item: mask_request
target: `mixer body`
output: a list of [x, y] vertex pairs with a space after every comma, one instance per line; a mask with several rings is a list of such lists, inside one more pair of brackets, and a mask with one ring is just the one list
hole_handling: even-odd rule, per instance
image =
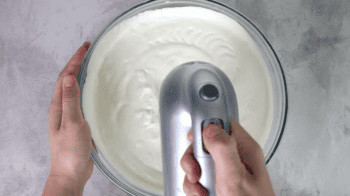
[[230, 119], [234, 118], [238, 123], [239, 119], [237, 100], [235, 92], [231, 82], [224, 72], [217, 67], [208, 63], [198, 61], [194, 61], [180, 65], [170, 72], [166, 77], [161, 86], [159, 104], [161, 121], [161, 134], [164, 186], [165, 196], [185, 196], [183, 189], [183, 185], [185, 174], [180, 165], [180, 161], [184, 153], [190, 144], [187, 138], [187, 134], [192, 128], [193, 134], [193, 144], [194, 156], [201, 168], [201, 177], [199, 181], [208, 191], [211, 196], [216, 195], [214, 162], [210, 154], [204, 150], [204, 146], [202, 134], [202, 130], [206, 125], [215, 123], [221, 126], [227, 133], [230, 129]]

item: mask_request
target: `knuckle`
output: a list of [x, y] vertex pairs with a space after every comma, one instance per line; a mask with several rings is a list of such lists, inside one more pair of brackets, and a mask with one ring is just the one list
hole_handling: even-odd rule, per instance
[[194, 183], [196, 184], [192, 184], [192, 188], [191, 192], [192, 190], [192, 195], [197, 196], [203, 196], [208, 194], [205, 194], [205, 190], [203, 190], [202, 186], [198, 183]]
[[[190, 191], [189, 184], [186, 180], [185, 178], [183, 185], [183, 191], [187, 194], [185, 195], [190, 195], [191, 192]], [[186, 176], [185, 177], [186, 179]]]
[[225, 151], [229, 148], [231, 147], [227, 144], [227, 142], [222, 141], [224, 140], [217, 140], [213, 145], [215, 148], [221, 151]]
[[192, 195], [195, 196], [200, 196], [205, 194], [201, 194], [201, 192], [198, 187], [197, 185], [193, 190]]
[[78, 95], [78, 91], [74, 88], [76, 87], [65, 87], [65, 90], [63, 94], [64, 98], [68, 99], [71, 98], [76, 97]]
[[215, 126], [211, 126], [207, 128], [205, 132], [205, 137], [213, 142], [218, 143], [225, 143], [226, 139], [226, 134], [224, 130], [220, 129], [219, 129]]
[[61, 127], [61, 129], [67, 130], [68, 129], [78, 130], [82, 128], [84, 126], [84, 122], [82, 120], [78, 119], [67, 119], [66, 121], [62, 122]]
[[71, 127], [79, 128], [84, 126], [84, 120], [78, 117], [75, 118], [68, 122], [71, 122], [69, 123]]
[[188, 161], [187, 160], [189, 159], [186, 159], [186, 155], [180, 160], [180, 164], [185, 173], [188, 174], [190, 171], [190, 169]]
[[84, 125], [84, 123], [82, 119], [78, 116], [71, 116], [71, 119], [69, 121], [70, 126], [75, 127], [82, 127], [80, 126]]
[[198, 182], [196, 183], [192, 183], [189, 181], [187, 176], [185, 176], [185, 179], [183, 185], [183, 191], [187, 194], [185, 195], [197, 196], [204, 195], [208, 195], [205, 193], [207, 193], [205, 189], [201, 187], [201, 186]]

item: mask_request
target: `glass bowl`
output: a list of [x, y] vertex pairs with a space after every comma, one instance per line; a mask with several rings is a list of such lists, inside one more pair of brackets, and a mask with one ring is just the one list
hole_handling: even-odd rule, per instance
[[[85, 56], [79, 75], [78, 81], [80, 86], [80, 92], [82, 92], [87, 72], [87, 68], [91, 56], [99, 42], [107, 32], [125, 20], [146, 11], [164, 8], [193, 6], [205, 8], [222, 13], [230, 17], [236, 21], [247, 31], [261, 55], [265, 63], [265, 74], [269, 77], [272, 90], [273, 102], [273, 116], [270, 133], [263, 147], [262, 146], [266, 164], [270, 161], [277, 148], [282, 137], [286, 121], [287, 113], [287, 88], [283, 70], [276, 54], [271, 45], [259, 29], [246, 17], [237, 11], [229, 7], [217, 2], [209, 0], [194, 0], [190, 1], [186, 0], [150, 0], [138, 4], [118, 16], [105, 27], [92, 43], [88, 51]], [[108, 179], [122, 190], [131, 195], [144, 196], [142, 195], [157, 196], [161, 194], [152, 192], [136, 185], [118, 172], [107, 160], [97, 145], [97, 150], [92, 149], [92, 158], [95, 164]], [[82, 111], [84, 115], [83, 106]]]

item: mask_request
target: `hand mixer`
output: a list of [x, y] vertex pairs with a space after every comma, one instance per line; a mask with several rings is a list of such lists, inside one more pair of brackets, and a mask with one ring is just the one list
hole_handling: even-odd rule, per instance
[[237, 100], [235, 92], [231, 82], [222, 70], [215, 66], [205, 62], [193, 61], [178, 66], [169, 73], [164, 80], [161, 86], [159, 104], [160, 108], [161, 136], [163, 163], [164, 191], [166, 196], [179, 196], [186, 195], [183, 191], [183, 183], [185, 175], [180, 165], [180, 161], [186, 149], [190, 145], [186, 135], [191, 128], [193, 132], [193, 144], [194, 156], [201, 168], [201, 177], [199, 181], [208, 191], [210, 196], [216, 195], [216, 188], [214, 162], [210, 154], [204, 150], [204, 144], [201, 130], [209, 124], [219, 124], [227, 133], [230, 129], [230, 118], [235, 119], [238, 123], [239, 119]]

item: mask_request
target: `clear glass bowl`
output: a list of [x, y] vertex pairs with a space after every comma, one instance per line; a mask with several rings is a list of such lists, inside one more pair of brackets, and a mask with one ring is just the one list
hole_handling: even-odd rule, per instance
[[[186, 0], [150, 0], [136, 5], [118, 16], [105, 27], [92, 43], [84, 59], [80, 72], [78, 81], [80, 86], [80, 92], [82, 92], [85, 79], [90, 58], [95, 48], [106, 33], [111, 29], [125, 20], [145, 11], [165, 8], [176, 7], [195, 6], [210, 9], [224, 14], [236, 20], [248, 33], [254, 42], [256, 47], [265, 61], [266, 67], [266, 74], [270, 79], [272, 88], [273, 102], [273, 117], [271, 129], [268, 137], [263, 148], [266, 164], [270, 161], [277, 148], [282, 136], [286, 121], [287, 113], [287, 88], [283, 70], [276, 54], [271, 45], [259, 29], [245, 16], [229, 7], [217, 2], [209, 0], [194, 0], [190, 1]], [[107, 160], [97, 146], [97, 152], [94, 148], [92, 154], [92, 158], [95, 164], [106, 177], [117, 186], [129, 194], [140, 196], [147, 195], [158, 196], [159, 194], [146, 190], [141, 187], [137, 186], [120, 174], [113, 166], [109, 164]], [[83, 107], [82, 110], [84, 114]]]

